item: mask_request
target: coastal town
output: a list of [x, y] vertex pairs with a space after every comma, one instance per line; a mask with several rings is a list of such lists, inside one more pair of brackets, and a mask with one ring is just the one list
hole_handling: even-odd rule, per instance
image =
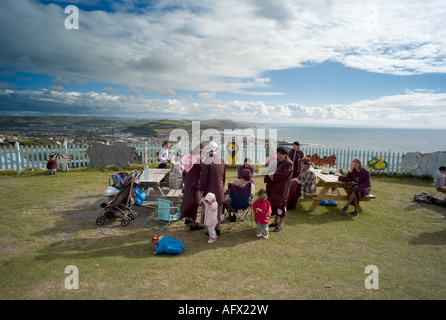
[[[4, 119], [0, 123], [0, 145], [14, 145], [17, 141], [22, 145], [60, 145], [67, 141], [68, 144], [89, 145], [99, 143], [109, 144], [120, 143], [132, 143], [132, 144], [148, 142], [149, 143], [158, 143], [167, 137], [163, 134], [156, 134], [156, 132], [139, 132], [136, 134], [125, 124], [120, 123], [118, 120], [94, 119], [90, 119], [83, 121], [72, 121], [73, 117], [64, 118], [56, 117], [45, 118], [40, 121], [23, 121], [18, 117], [7, 117], [15, 119]], [[71, 119], [70, 123], [66, 120]]]

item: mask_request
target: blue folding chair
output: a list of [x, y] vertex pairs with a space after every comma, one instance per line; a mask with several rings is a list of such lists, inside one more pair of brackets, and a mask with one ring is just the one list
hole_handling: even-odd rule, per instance
[[251, 192], [251, 183], [247, 183], [244, 187], [239, 186], [229, 183], [228, 186], [228, 190], [231, 201], [231, 203], [225, 207], [226, 222], [229, 230], [231, 230], [234, 225], [240, 222], [244, 222], [247, 226], [252, 228], [253, 222], [252, 202], [250, 198]]
[[162, 231], [168, 226], [173, 223], [179, 220], [181, 211], [180, 205], [175, 206], [172, 201], [167, 200], [163, 199], [157, 199], [158, 206], [154, 213], [144, 222], [143, 226], [146, 227], [156, 229]]

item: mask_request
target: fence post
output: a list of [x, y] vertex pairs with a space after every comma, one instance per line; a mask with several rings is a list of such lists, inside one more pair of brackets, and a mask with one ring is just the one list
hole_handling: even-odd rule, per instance
[[20, 148], [18, 141], [17, 143], [16, 141], [15, 146], [16, 163], [16, 170], [18, 175], [22, 174], [21, 173], [20, 156], [19, 158]]
[[148, 144], [147, 139], [144, 143], [144, 164], [148, 164], [149, 163], [148, 160]]
[[3, 151], [0, 145], [0, 171], [2, 171], [3, 167]]

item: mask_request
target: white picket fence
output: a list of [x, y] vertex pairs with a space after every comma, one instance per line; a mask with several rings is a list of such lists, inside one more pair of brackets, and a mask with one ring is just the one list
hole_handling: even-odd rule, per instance
[[[0, 147], [0, 171], [7, 170], [16, 170], [19, 174], [21, 170], [30, 169], [46, 169], [47, 155], [52, 152], [71, 155], [71, 160], [68, 166], [72, 168], [86, 166], [89, 162], [89, 158], [87, 152], [89, 146], [83, 145], [63, 145], [41, 146], [37, 145], [33, 146], [21, 146], [16, 143], [16, 145], [7, 147], [6, 146]], [[370, 169], [373, 172], [398, 173], [402, 174], [406, 173], [401, 167], [401, 161], [403, 154], [393, 152], [380, 152], [353, 150], [344, 150], [325, 148], [313, 148], [309, 146], [302, 146], [302, 150], [306, 156], [316, 154], [321, 158], [328, 157], [332, 155], [336, 155], [336, 169], [348, 170], [352, 160], [359, 157], [364, 165], [374, 159], [387, 164], [383, 169], [382, 166]], [[237, 163], [242, 163], [244, 158], [249, 157], [253, 164], [265, 164], [268, 160], [266, 153], [266, 148], [257, 146], [247, 146], [237, 153]], [[160, 150], [161, 146], [157, 144], [146, 144], [128, 144], [128, 146], [134, 148], [142, 158], [142, 163], [157, 163], [157, 154]], [[223, 144], [221, 147], [221, 155], [230, 163], [230, 155]], [[190, 152], [190, 146], [187, 150], [178, 150], [179, 155], [185, 154]]]

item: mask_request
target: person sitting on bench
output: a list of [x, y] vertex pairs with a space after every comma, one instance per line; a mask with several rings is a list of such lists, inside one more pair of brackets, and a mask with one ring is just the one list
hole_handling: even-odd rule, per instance
[[341, 212], [345, 213], [348, 209], [350, 204], [354, 203], [355, 211], [348, 216], [354, 217], [358, 215], [359, 207], [359, 199], [367, 196], [370, 194], [371, 190], [370, 171], [363, 167], [362, 166], [361, 160], [358, 158], [353, 159], [353, 160], [348, 173], [347, 174], [347, 178], [352, 184], [352, 188], [350, 189], [349, 198], [346, 204], [341, 211]]

